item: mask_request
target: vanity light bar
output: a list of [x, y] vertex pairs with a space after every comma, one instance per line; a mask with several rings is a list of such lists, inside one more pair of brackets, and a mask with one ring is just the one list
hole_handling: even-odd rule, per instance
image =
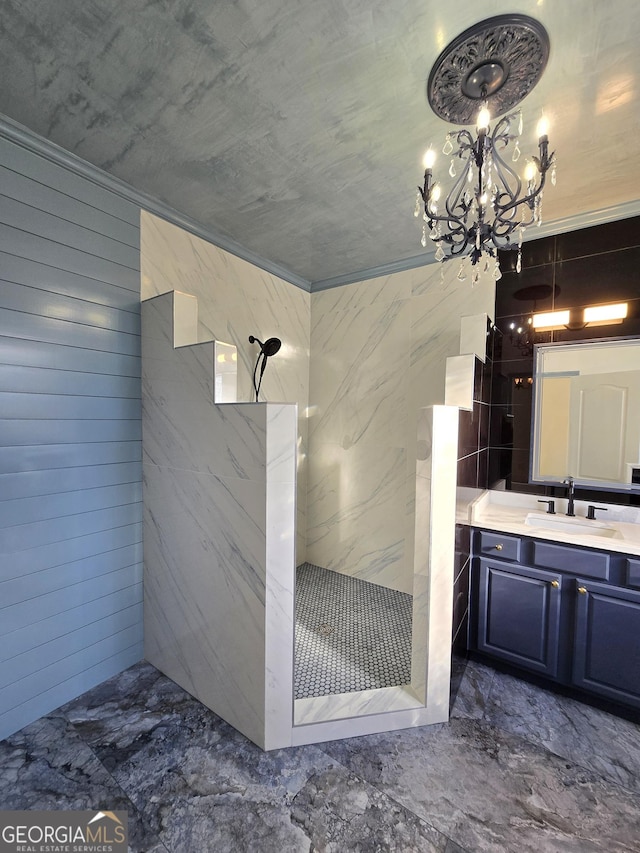
[[532, 324], [535, 329], [539, 330], [543, 329], [547, 330], [560, 329], [565, 328], [570, 321], [570, 310], [563, 310], [557, 311], [534, 314]]
[[628, 303], [617, 303], [604, 305], [591, 306], [584, 309], [582, 323], [576, 318], [577, 310], [574, 314], [575, 321], [571, 323], [571, 310], [563, 310], [534, 314], [532, 318], [533, 329], [551, 331], [565, 328], [578, 329], [590, 326], [620, 323], [627, 317], [628, 309]]
[[628, 309], [628, 303], [619, 303], [615, 304], [601, 305], [588, 307], [584, 309], [584, 321], [586, 325], [594, 325], [607, 324], [617, 322], [621, 322], [627, 317]]

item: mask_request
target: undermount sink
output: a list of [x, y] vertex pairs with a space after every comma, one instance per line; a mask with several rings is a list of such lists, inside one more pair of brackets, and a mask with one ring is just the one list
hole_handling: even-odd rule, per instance
[[585, 519], [545, 513], [529, 512], [525, 519], [525, 524], [553, 531], [567, 533], [575, 535], [584, 535], [605, 537], [612, 538], [621, 536], [616, 529], [598, 521], [589, 521]]

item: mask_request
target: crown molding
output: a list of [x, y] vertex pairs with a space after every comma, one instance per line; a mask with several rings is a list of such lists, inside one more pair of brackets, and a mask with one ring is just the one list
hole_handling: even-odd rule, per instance
[[311, 282], [277, 263], [271, 261], [247, 249], [225, 234], [205, 228], [196, 220], [178, 211], [156, 198], [136, 188], [41, 136], [5, 115], [0, 114], [0, 136], [84, 178], [98, 186], [114, 193], [141, 208], [183, 229], [229, 253], [308, 292], [311, 292]]
[[[0, 136], [118, 195], [139, 207], [185, 230], [225, 251], [309, 293], [313, 293], [437, 263], [431, 250], [415, 256], [325, 279], [311, 281], [249, 250], [226, 235], [203, 227], [199, 222], [94, 165], [41, 136], [10, 118], [0, 114]], [[640, 215], [640, 199], [606, 208], [547, 222], [538, 228], [525, 231], [525, 242]]]
[[[524, 241], [529, 242], [551, 236], [591, 227], [640, 215], [640, 199], [599, 210], [575, 215], [543, 223], [540, 227], [528, 228], [525, 232]], [[321, 280], [312, 281], [311, 293], [317, 292], [374, 278], [388, 275], [436, 263], [433, 251], [426, 251], [420, 255], [381, 265], [372, 268]]]

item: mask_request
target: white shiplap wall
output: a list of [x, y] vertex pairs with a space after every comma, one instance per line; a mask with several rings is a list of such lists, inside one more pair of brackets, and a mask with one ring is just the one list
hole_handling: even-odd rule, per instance
[[142, 611], [139, 207], [71, 171], [8, 140], [0, 138], [0, 739], [142, 658]]

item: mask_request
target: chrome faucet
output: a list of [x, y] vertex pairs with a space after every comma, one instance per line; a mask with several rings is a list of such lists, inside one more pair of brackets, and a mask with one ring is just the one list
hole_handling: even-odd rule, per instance
[[566, 515], [571, 517], [575, 516], [574, 505], [574, 481], [572, 477], [569, 477], [562, 482], [567, 485], [567, 493], [568, 503], [567, 508]]

